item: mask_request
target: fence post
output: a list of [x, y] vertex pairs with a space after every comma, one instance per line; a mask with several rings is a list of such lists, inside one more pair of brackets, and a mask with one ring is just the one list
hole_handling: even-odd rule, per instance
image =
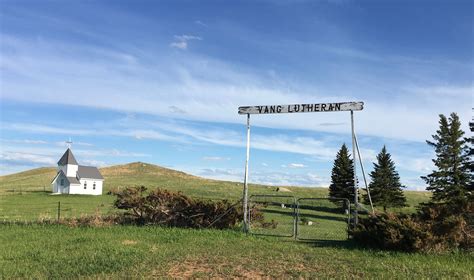
[[57, 220], [59, 224], [60, 219], [60, 215], [61, 209], [60, 201], [58, 201], [57, 216]]

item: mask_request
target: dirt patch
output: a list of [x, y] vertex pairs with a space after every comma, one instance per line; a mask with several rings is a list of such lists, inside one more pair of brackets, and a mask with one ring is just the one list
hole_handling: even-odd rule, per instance
[[136, 245], [138, 242], [134, 240], [124, 240], [120, 243], [122, 243], [122, 245]]
[[201, 259], [197, 260], [193, 259], [191, 260], [184, 260], [171, 266], [166, 276], [179, 279], [187, 279], [191, 278], [196, 279], [208, 278], [217, 279], [226, 279], [230, 278], [235, 279], [270, 279], [270, 277], [265, 275], [264, 273], [254, 268], [246, 268], [241, 265], [236, 265], [221, 259], [219, 263], [214, 260], [206, 259]]

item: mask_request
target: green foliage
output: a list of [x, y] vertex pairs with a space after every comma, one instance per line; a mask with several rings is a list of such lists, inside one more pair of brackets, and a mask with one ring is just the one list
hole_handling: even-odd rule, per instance
[[[387, 214], [370, 217], [366, 219], [361, 219], [359, 224], [353, 232], [354, 238], [360, 243], [387, 249], [394, 249], [406, 251], [443, 251], [457, 249], [473, 250], [474, 246], [474, 200], [472, 200], [472, 184], [473, 180], [472, 167], [472, 162], [469, 155], [470, 151], [467, 145], [467, 141], [463, 137], [464, 133], [461, 129], [461, 124], [457, 115], [453, 112], [448, 119], [444, 115], [440, 115], [439, 128], [433, 137], [434, 141], [426, 141], [429, 145], [435, 147], [436, 157], [433, 161], [437, 169], [430, 174], [422, 178], [430, 185], [427, 189], [433, 192], [431, 202], [421, 204], [417, 213], [411, 215], [397, 214]], [[379, 158], [379, 167], [381, 162]]]
[[[468, 157], [469, 155], [468, 167], [468, 171], [472, 174], [474, 174], [474, 137], [472, 136], [465, 139], [468, 144], [469, 144], [469, 150]], [[471, 176], [471, 181], [469, 185], [468, 186], [468, 194], [471, 200], [473, 200], [474, 198], [474, 179], [473, 181]], [[470, 122], [469, 124], [471, 132], [471, 136], [474, 132], [474, 122]]]
[[353, 161], [350, 157], [349, 152], [345, 144], [343, 144], [341, 148], [338, 152], [335, 159], [332, 170], [331, 179], [331, 183], [329, 187], [329, 196], [335, 198], [344, 198], [350, 201], [354, 201], [354, 168]]
[[145, 186], [126, 188], [116, 193], [117, 198], [113, 205], [120, 210], [126, 210], [123, 214], [125, 218], [123, 222], [127, 223], [129, 222], [142, 225], [149, 224], [189, 228], [203, 228], [212, 227], [220, 229], [233, 227], [242, 220], [242, 212], [240, 207], [235, 207], [229, 202], [225, 200], [215, 202], [211, 201], [204, 201], [191, 198], [179, 192], [178, 193], [172, 192], [158, 188], [148, 193]]
[[411, 215], [403, 214], [387, 213], [375, 215], [360, 219], [359, 223], [352, 233], [354, 240], [360, 244], [372, 247], [409, 252], [439, 252], [459, 249], [468, 250], [474, 249], [474, 232], [473, 223], [474, 203], [470, 202], [456, 208], [448, 204], [431, 204], [422, 206], [419, 212]]
[[366, 218], [360, 218], [356, 227], [351, 233], [355, 241], [359, 244], [371, 247], [408, 252], [418, 251], [422, 245], [422, 241], [427, 238], [428, 233], [426, 233], [421, 225], [417, 223], [408, 215], [404, 214], [386, 213], [375, 215], [371, 215]]
[[472, 194], [473, 175], [470, 169], [472, 162], [469, 156], [469, 150], [466, 141], [463, 137], [464, 133], [461, 129], [461, 124], [456, 113], [452, 113], [449, 118], [441, 114], [439, 122], [439, 128], [433, 137], [433, 141], [426, 141], [429, 145], [435, 148], [436, 157], [433, 161], [436, 168], [432, 173], [422, 177], [428, 185], [427, 190], [433, 191], [432, 202], [446, 202], [453, 205], [466, 201]]
[[[377, 156], [377, 163], [374, 163], [374, 169], [370, 174], [371, 178], [370, 191], [372, 201], [375, 206], [382, 206], [385, 212], [388, 207], [403, 207], [407, 205], [405, 196], [402, 189], [405, 187], [401, 185], [399, 175], [395, 168], [395, 164], [391, 158], [390, 152], [389, 154], [384, 146], [381, 152]], [[368, 195], [364, 195], [364, 200], [366, 204], [369, 204], [369, 200]]]

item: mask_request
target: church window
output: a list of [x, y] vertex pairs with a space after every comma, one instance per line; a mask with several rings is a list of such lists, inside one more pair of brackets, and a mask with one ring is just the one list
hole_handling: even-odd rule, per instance
[[61, 179], [60, 181], [60, 185], [63, 186], [64, 186], [64, 179]]
[[93, 184], [93, 188], [95, 191], [96, 187], [96, 182], [94, 182]]
[[87, 182], [84, 182], [84, 189], [88, 188], [87, 187]]

